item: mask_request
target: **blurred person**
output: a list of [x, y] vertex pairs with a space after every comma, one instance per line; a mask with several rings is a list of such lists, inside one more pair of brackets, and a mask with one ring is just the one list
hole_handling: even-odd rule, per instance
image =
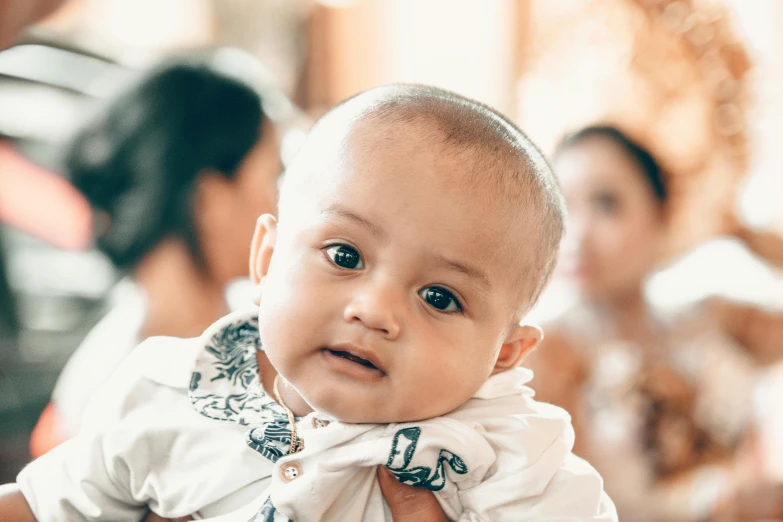
[[[654, 521], [703, 520], [732, 512], [740, 520], [783, 518], [783, 513], [770, 501], [783, 490], [779, 485], [740, 486], [736, 458], [750, 425], [751, 397], [758, 367], [783, 357], [783, 315], [742, 304], [713, 300], [669, 316], [651, 307], [644, 298], [643, 283], [657, 265], [667, 232], [667, 213], [672, 194], [659, 164], [649, 152], [614, 126], [591, 126], [565, 137], [554, 157], [568, 209], [567, 231], [557, 272], [574, 284], [580, 300], [547, 327], [547, 337], [528, 363], [537, 376], [532, 383], [538, 398], [565, 407], [573, 416], [577, 437], [576, 452], [593, 463], [601, 472], [622, 520]], [[780, 239], [736, 228], [754, 250], [779, 262]]]
[[4, 347], [10, 344], [11, 340], [15, 338], [18, 332], [19, 323], [16, 311], [15, 298], [13, 294], [8, 280], [6, 264], [3, 248], [3, 242], [0, 236], [0, 310], [3, 310], [0, 314], [0, 362], [2, 362], [5, 352]]
[[131, 276], [120, 282], [111, 297], [112, 308], [85, 338], [60, 375], [51, 403], [42, 416], [30, 442], [34, 457], [79, 432], [84, 404], [134, 347], [149, 336], [195, 336], [228, 311], [224, 291], [230, 280], [246, 275], [250, 240], [257, 215], [275, 211], [278, 177], [281, 170], [275, 127], [264, 111], [263, 99], [249, 82], [222, 72], [208, 59], [175, 60], [156, 69], [112, 102], [76, 134], [66, 154], [66, 174], [92, 207], [96, 248], [106, 255], [117, 268]]
[[19, 488], [0, 501], [0, 514], [16, 511], [25, 520], [87, 519], [132, 520], [146, 503], [167, 516], [220, 516], [220, 520], [390, 520], [375, 473], [391, 473], [397, 480], [433, 491], [450, 519], [512, 521], [523, 519], [617, 520], [596, 471], [572, 454], [573, 434], [567, 414], [559, 408], [534, 402], [526, 385], [532, 375], [517, 366], [542, 337], [538, 327], [521, 323], [551, 274], [563, 229], [563, 205], [553, 173], [539, 151], [518, 129], [489, 107], [437, 88], [402, 85], [373, 89], [339, 105], [320, 120], [289, 170], [277, 219], [268, 213], [259, 219], [251, 250], [250, 269], [257, 309], [226, 316], [196, 339], [154, 338], [139, 346], [90, 408], [90, 429], [31, 464], [18, 476]]

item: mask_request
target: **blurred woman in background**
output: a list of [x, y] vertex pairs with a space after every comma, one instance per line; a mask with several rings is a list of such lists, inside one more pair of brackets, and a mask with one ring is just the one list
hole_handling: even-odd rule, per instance
[[[747, 434], [751, 412], [751, 395], [758, 367], [783, 357], [783, 316], [735, 303], [711, 301], [670, 318], [651, 308], [643, 293], [643, 283], [656, 266], [667, 231], [668, 187], [660, 167], [651, 154], [613, 126], [593, 126], [566, 137], [555, 156], [555, 169], [560, 177], [570, 216], [558, 271], [574, 283], [580, 300], [546, 328], [547, 338], [528, 363], [536, 373], [537, 398], [563, 406], [572, 413], [577, 434], [576, 451], [593, 463], [605, 478], [607, 491], [616, 503], [622, 521], [705, 520], [730, 511], [740, 520], [783, 517], [783, 507], [769, 504], [782, 489], [765, 486], [767, 503], [761, 502], [762, 487], [739, 492], [734, 485], [739, 482], [736, 456]], [[753, 249], [761, 253], [779, 252], [777, 247], [747, 231], [742, 232]], [[747, 503], [748, 494], [760, 501]]]
[[35, 457], [79, 431], [84, 404], [131, 350], [147, 337], [161, 335], [185, 337], [196, 336], [229, 311], [225, 298], [225, 286], [233, 279], [246, 276], [250, 242], [257, 217], [276, 210], [278, 176], [281, 170], [276, 133], [255, 86], [212, 65], [214, 61], [191, 59], [170, 62], [151, 72], [130, 90], [117, 98], [76, 135], [67, 154], [66, 167], [72, 183], [87, 197], [93, 209], [95, 244], [127, 277], [115, 290], [110, 311], [87, 336], [62, 372], [50, 403], [41, 418], [30, 442]]
[[0, 308], [3, 312], [0, 316], [0, 363], [4, 354], [4, 347], [11, 344], [12, 339], [16, 337], [18, 329], [18, 319], [16, 313], [15, 300], [8, 281], [5, 258], [3, 255], [3, 243], [0, 239]]

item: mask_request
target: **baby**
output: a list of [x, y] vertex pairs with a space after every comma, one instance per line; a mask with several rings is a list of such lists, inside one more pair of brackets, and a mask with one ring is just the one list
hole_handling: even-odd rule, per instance
[[571, 453], [573, 434], [568, 415], [556, 407], [535, 402], [526, 383], [533, 376], [518, 365], [541, 339], [541, 329], [520, 323], [550, 277], [563, 229], [563, 207], [555, 178], [543, 157], [525, 135], [494, 110], [460, 96], [432, 87], [401, 85], [372, 89], [337, 106], [318, 122], [285, 177], [278, 217], [261, 216], [253, 240], [250, 266], [258, 311], [225, 317], [198, 339], [155, 338], [139, 346], [90, 409], [83, 434], [29, 465], [17, 478], [21, 494], [38, 521], [139, 520], [147, 505], [162, 516], [265, 521], [391, 521], [376, 478], [375, 467], [384, 464], [400, 481], [434, 491], [448, 519], [465, 521], [617, 520], [598, 473]]

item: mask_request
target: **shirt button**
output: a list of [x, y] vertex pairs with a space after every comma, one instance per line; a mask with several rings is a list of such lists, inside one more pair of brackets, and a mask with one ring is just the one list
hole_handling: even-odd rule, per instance
[[321, 428], [325, 427], [329, 425], [330, 421], [313, 417], [312, 420], [312, 424], [313, 428]]
[[297, 478], [302, 475], [302, 469], [300, 464], [295, 461], [283, 463], [280, 469], [280, 474], [283, 481], [287, 483], [291, 482]]

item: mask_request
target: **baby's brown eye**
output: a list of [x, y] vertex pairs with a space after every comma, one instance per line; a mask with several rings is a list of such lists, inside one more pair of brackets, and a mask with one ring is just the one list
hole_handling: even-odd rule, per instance
[[431, 306], [439, 311], [448, 312], [457, 312], [462, 310], [460, 303], [452, 293], [444, 288], [436, 286], [431, 286], [423, 289], [419, 292], [420, 296]]
[[346, 245], [333, 245], [325, 249], [326, 254], [333, 263], [341, 268], [352, 270], [358, 270], [363, 269], [364, 265], [360, 255], [354, 248]]

